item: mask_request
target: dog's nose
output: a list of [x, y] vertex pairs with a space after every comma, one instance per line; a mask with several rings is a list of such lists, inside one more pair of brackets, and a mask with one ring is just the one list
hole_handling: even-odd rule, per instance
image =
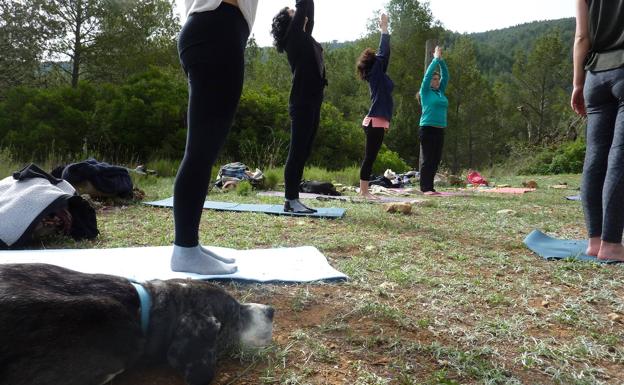
[[270, 307], [269, 306], [266, 310], [266, 315], [272, 322], [273, 320], [275, 311], [274, 308]]

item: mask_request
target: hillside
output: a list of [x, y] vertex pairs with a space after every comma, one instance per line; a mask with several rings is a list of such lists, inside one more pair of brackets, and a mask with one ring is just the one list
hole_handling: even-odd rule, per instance
[[[571, 60], [573, 40], [575, 29], [575, 21], [573, 17], [563, 19], [532, 22], [497, 30], [468, 34], [477, 44], [477, 55], [479, 66], [483, 74], [489, 77], [497, 77], [502, 74], [511, 72], [514, 61], [514, 53], [518, 51], [529, 51], [539, 37], [552, 31], [559, 31], [563, 42], [570, 46], [570, 60]], [[454, 41], [462, 34], [450, 33], [444, 38], [451, 47]]]
[[510, 73], [514, 60], [514, 55], [518, 50], [526, 52], [532, 49], [536, 40], [541, 36], [552, 31], [558, 31], [561, 35], [562, 41], [568, 44], [570, 48], [570, 61], [572, 57], [572, 50], [575, 28], [575, 20], [571, 18], [564, 19], [533, 22], [498, 30], [476, 33], [470, 35], [477, 43], [478, 60], [481, 71], [487, 76], [496, 77], [503, 73]]

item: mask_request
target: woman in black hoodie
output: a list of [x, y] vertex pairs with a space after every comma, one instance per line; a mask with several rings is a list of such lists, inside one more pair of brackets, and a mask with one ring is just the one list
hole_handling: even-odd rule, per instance
[[274, 38], [274, 44], [279, 52], [286, 52], [293, 76], [289, 104], [289, 112], [291, 119], [291, 138], [288, 157], [285, 167], [284, 175], [285, 179], [285, 198], [284, 211], [309, 214], [317, 211], [306, 206], [299, 201], [299, 187], [303, 174], [305, 163], [310, 154], [312, 146], [320, 121], [320, 112], [324, 88], [327, 84], [323, 55], [323, 48], [312, 36], [314, 24], [314, 0], [296, 0], [296, 11], [287, 7], [283, 9], [274, 17], [272, 25], [272, 34]]

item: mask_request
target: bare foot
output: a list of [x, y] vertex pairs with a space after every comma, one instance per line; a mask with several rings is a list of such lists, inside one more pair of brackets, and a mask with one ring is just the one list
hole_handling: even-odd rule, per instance
[[380, 198], [371, 194], [367, 192], [365, 193], [360, 193], [360, 196], [367, 200], [379, 201], [380, 199]]
[[609, 260], [620, 261], [624, 262], [624, 246], [620, 243], [612, 243], [602, 241], [599, 252], [597, 256], [599, 260]]
[[598, 256], [601, 244], [601, 240], [599, 236], [597, 237], [593, 237], [589, 238], [588, 247], [586, 250], [586, 255], [595, 257]]
[[425, 194], [423, 195], [431, 196], [442, 195], [439, 192], [435, 191], [428, 191], [423, 193]]

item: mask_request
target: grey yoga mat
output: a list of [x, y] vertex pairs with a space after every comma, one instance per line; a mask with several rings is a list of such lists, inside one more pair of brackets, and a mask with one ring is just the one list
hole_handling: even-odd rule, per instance
[[[233, 202], [227, 202], [205, 201], [203, 208], [207, 209], [219, 211], [250, 212], [266, 213], [267, 214], [287, 216], [309, 217], [335, 219], [344, 217], [346, 212], [345, 209], [339, 208], [317, 208], [317, 212], [312, 214], [301, 214], [289, 212], [285, 212], [282, 205], [260, 204], [245, 204]], [[159, 207], [164, 207], [173, 208], [173, 197], [162, 200], [151, 202], [146, 202], [143, 204]]]
[[[418, 199], [407, 197], [377, 196], [379, 200], [375, 201], [371, 200], [367, 200], [359, 196], [350, 196], [346, 195], [338, 196], [333, 196], [308, 193], [299, 193], [299, 197], [302, 199], [314, 199], [324, 201], [334, 200], [355, 203], [393, 203], [398, 202], [415, 203], [419, 201]], [[259, 196], [284, 198], [284, 192], [276, 191], [264, 191], [257, 194]]]

